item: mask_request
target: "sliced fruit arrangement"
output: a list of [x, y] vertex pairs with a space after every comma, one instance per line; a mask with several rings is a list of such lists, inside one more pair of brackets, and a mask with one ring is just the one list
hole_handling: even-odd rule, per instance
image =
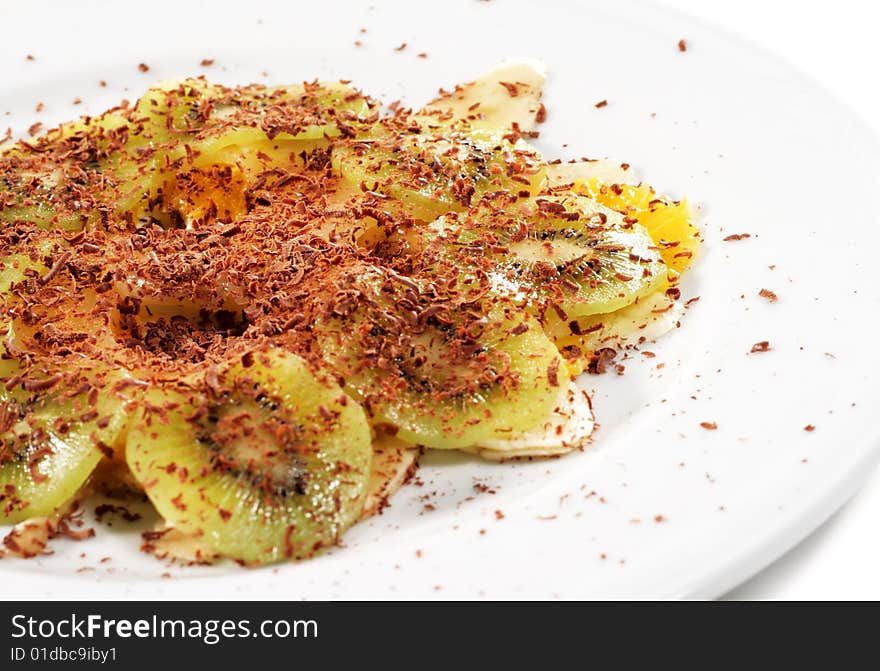
[[21, 142], [0, 156], [0, 221], [30, 221], [45, 226], [61, 226], [73, 230], [106, 223], [108, 210], [129, 223], [157, 221], [165, 226], [178, 226], [197, 218], [231, 218], [245, 210], [240, 204], [246, 190], [267, 171], [291, 168], [308, 160], [309, 153], [328, 146], [331, 139], [370, 125], [375, 103], [341, 82], [269, 88], [258, 84], [234, 89], [208, 83], [202, 79], [186, 79], [162, 83], [149, 90], [134, 106], [120, 106], [101, 115], [61, 125], [30, 142]]
[[193, 78], [158, 83], [137, 100], [17, 143], [0, 153], [0, 524], [19, 524], [11, 545], [39, 518], [55, 521], [91, 491], [134, 490], [149, 499], [161, 519], [143, 546], [160, 557], [201, 564], [226, 557], [247, 565], [306, 558], [335, 543], [356, 520], [379, 512], [413, 472], [423, 449], [455, 449], [493, 461], [561, 455], [587, 446], [594, 426], [591, 400], [572, 378], [585, 369], [599, 373], [619, 347], [633, 346], [678, 324], [678, 281], [697, 253], [700, 238], [687, 202], [665, 198], [635, 180], [629, 166], [608, 161], [547, 162], [532, 144], [548, 114], [540, 99], [545, 72], [535, 63], [511, 62], [439, 96], [420, 110], [380, 105], [345, 82], [310, 82], [289, 86], [224, 86]]
[[157, 389], [150, 393], [127, 441], [126, 458], [132, 472], [162, 516], [180, 530], [197, 537], [222, 554], [248, 562], [264, 562], [287, 558], [304, 558], [337, 541], [344, 530], [361, 515], [372, 456], [370, 430], [363, 410], [334, 384], [319, 381], [300, 358], [290, 353], [270, 351], [246, 354], [240, 361], [219, 372], [212, 370], [190, 387]]

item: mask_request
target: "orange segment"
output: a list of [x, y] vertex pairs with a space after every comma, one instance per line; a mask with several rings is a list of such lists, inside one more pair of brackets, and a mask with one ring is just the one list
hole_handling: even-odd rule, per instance
[[693, 216], [686, 200], [674, 201], [661, 197], [648, 185], [605, 184], [594, 178], [584, 182], [575, 182], [574, 191], [589, 197], [606, 206], [619, 211], [635, 219], [646, 229], [660, 249], [660, 254], [674, 277], [680, 274], [690, 266], [701, 242], [699, 231], [693, 222]]

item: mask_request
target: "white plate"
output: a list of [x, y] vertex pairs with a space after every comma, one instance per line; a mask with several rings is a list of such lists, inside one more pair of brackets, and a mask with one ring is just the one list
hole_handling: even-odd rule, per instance
[[[683, 287], [684, 299], [699, 295], [679, 331], [650, 348], [657, 357], [631, 356], [625, 376], [588, 377], [600, 426], [592, 449], [560, 460], [513, 465], [488, 464], [439, 452], [425, 457], [418, 485], [402, 490], [384, 515], [350, 531], [344, 546], [306, 563], [254, 570], [231, 567], [172, 569], [138, 552], [138, 530], [118, 524], [90, 542], [56, 542], [56, 555], [28, 562], [4, 560], [3, 598], [444, 598], [709, 597], [719, 595], [772, 561], [822, 522], [853, 493], [877, 458], [880, 354], [871, 327], [880, 299], [874, 258], [880, 239], [874, 196], [880, 187], [880, 153], [876, 139], [845, 109], [792, 69], [747, 45], [689, 19], [637, 3], [446, 2], [428, 12], [409, 3], [373, 1], [370, 5], [328, 1], [318, 3], [152, 3], [133, 5], [94, 1], [83, 14], [66, 5], [33, 2], [0, 9], [4, 32], [0, 113], [21, 132], [36, 120], [55, 122], [86, 111], [98, 112], [124, 97], [134, 99], [155, 79], [202, 72], [225, 82], [288, 82], [319, 77], [349, 77], [370, 93], [418, 105], [440, 86], [466, 80], [509, 56], [544, 59], [551, 73], [544, 98], [550, 113], [539, 143], [548, 156], [608, 156], [630, 163], [660, 190], [701, 202], [706, 247]], [[748, 354], [753, 344], [766, 339], [773, 345], [768, 353]], [[778, 293], [774, 305], [756, 295], [762, 287]], [[745, 232], [751, 239], [724, 243], [725, 235]], [[699, 427], [702, 421], [718, 422], [716, 432]], [[202, 58], [216, 58], [214, 66], [200, 68]]]

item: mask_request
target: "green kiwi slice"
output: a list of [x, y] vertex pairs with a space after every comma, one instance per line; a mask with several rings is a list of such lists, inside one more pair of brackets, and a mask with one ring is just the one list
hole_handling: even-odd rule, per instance
[[330, 138], [355, 133], [370, 114], [374, 103], [358, 91], [341, 82], [313, 83], [283, 87], [247, 86], [234, 89], [211, 84], [201, 79], [189, 78], [164, 82], [150, 89], [135, 105], [135, 114], [147, 125], [138, 133], [162, 144], [179, 142], [188, 146], [169, 147], [171, 159], [210, 154], [231, 146], [246, 148], [259, 145], [264, 152], [268, 142], [317, 141], [326, 145]]
[[482, 203], [464, 215], [449, 215], [433, 223], [425, 232], [440, 253], [487, 275], [494, 290], [523, 302], [542, 317], [552, 310], [555, 318], [568, 319], [615, 311], [665, 287], [667, 275], [666, 268], [652, 239], [644, 228], [615, 211], [582, 197], [541, 196], [498, 208], [490, 203]]
[[444, 136], [427, 133], [408, 133], [382, 128], [365, 137], [358, 137], [336, 142], [331, 151], [331, 166], [348, 182], [365, 190], [398, 200], [408, 207], [410, 216], [429, 222], [447, 211], [463, 211], [487, 192], [500, 190], [536, 194], [543, 180], [544, 163], [536, 153], [521, 141], [512, 143], [503, 131], [477, 130], [468, 133], [454, 132]]
[[364, 404], [376, 423], [392, 424], [401, 440], [430, 447], [453, 449], [532, 429], [551, 411], [563, 384], [559, 355], [535, 319], [521, 310], [511, 309], [482, 286], [460, 286], [455, 279], [403, 277], [390, 270], [355, 263], [322, 280], [328, 294], [312, 328], [322, 359], [344, 383], [344, 388]]
[[19, 283], [24, 281], [32, 273], [46, 272], [48, 270], [41, 262], [32, 260], [29, 255], [20, 252], [16, 252], [8, 255], [0, 260], [0, 296], [5, 300], [9, 300], [8, 294], [11, 288]]
[[362, 409], [335, 385], [317, 379], [298, 356], [278, 350], [246, 354], [222, 371], [211, 370], [192, 388], [158, 388], [148, 392], [143, 409], [128, 438], [125, 457], [132, 472], [162, 516], [181, 531], [199, 537], [221, 555], [250, 563], [264, 563], [289, 558], [302, 559], [337, 541], [341, 533], [356, 520], [361, 512], [372, 454], [370, 430]]
[[127, 387], [121, 374], [108, 372], [90, 364], [84, 364], [72, 373], [50, 372], [23, 378], [15, 364], [5, 359], [0, 369], [0, 503], [0, 524], [12, 524], [31, 518], [49, 515], [73, 499], [102, 458], [111, 452], [124, 434], [127, 419], [123, 389]]
[[160, 154], [150, 141], [151, 134], [144, 129], [144, 119], [135, 121], [132, 110], [112, 110], [102, 115], [64, 124], [27, 143], [19, 143], [0, 154], [0, 221], [33, 223], [42, 228], [58, 228], [75, 231], [104, 224], [110, 210], [126, 221], [147, 216], [151, 208], [150, 201], [155, 198]]
[[7, 223], [27, 222], [44, 229], [58, 228], [70, 231], [78, 231], [88, 224], [100, 220], [96, 208], [97, 200], [90, 187], [97, 172], [92, 167], [84, 168], [69, 161], [60, 161], [50, 156], [41, 156], [38, 152], [16, 153], [7, 150], [0, 158], [0, 222]]
[[[0, 377], [0, 524], [15, 523], [29, 518], [48, 515], [65, 505], [77, 494], [103, 456], [110, 453], [124, 434], [126, 420], [124, 390], [129, 388], [129, 377], [100, 363], [85, 359], [64, 365], [34, 366], [27, 363], [32, 354], [30, 339], [21, 337], [22, 325], [13, 310], [21, 304], [16, 293], [24, 283], [46, 275], [50, 271], [41, 259], [19, 251], [6, 256], [0, 265], [0, 295], [2, 299]], [[48, 241], [43, 246], [48, 253], [52, 245]]]

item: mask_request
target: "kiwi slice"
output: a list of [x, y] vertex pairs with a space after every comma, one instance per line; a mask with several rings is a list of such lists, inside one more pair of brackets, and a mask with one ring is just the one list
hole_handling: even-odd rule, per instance
[[69, 161], [59, 161], [51, 157], [42, 157], [37, 152], [14, 156], [8, 152], [0, 157], [0, 222], [9, 223], [27, 222], [42, 228], [59, 228], [70, 231], [78, 231], [88, 224], [100, 220], [95, 207], [97, 202], [95, 195], [90, 189], [96, 171], [92, 168], [85, 169]]
[[202, 147], [219, 147], [231, 145], [250, 146], [276, 140], [326, 141], [330, 138], [353, 134], [363, 130], [374, 104], [357, 90], [340, 82], [316, 83], [297, 86], [267, 88], [254, 85], [239, 89], [233, 103], [229, 97], [220, 96], [210, 122], [201, 130], [198, 137]]
[[0, 157], [0, 221], [33, 223], [42, 228], [61, 228], [69, 231], [105, 224], [108, 210], [113, 210], [123, 220], [132, 220], [145, 216], [151, 208], [150, 201], [155, 198], [161, 154], [150, 142], [151, 134], [145, 130], [143, 119], [134, 121], [132, 111], [113, 110], [97, 117], [89, 117], [54, 128], [31, 142], [14, 145]]
[[64, 242], [63, 234], [58, 231], [36, 243], [25, 245], [0, 261], [0, 353], [8, 360], [20, 360], [30, 368], [35, 366], [56, 367], [64, 373], [69, 362], [74, 368], [84, 361], [104, 361], [110, 370], [118, 367], [119, 344], [110, 329], [113, 301], [109, 292], [99, 292], [77, 276], [82, 266], [76, 266], [75, 251]]
[[[150, 89], [136, 104], [136, 112], [146, 118], [156, 133], [156, 139], [163, 142], [187, 134], [200, 142], [207, 139], [222, 140], [222, 144], [248, 144], [278, 137], [284, 139], [315, 140], [338, 136], [347, 133], [347, 123], [356, 123], [369, 114], [373, 103], [356, 89], [340, 82], [314, 83], [281, 87], [268, 87], [259, 85], [231, 88], [211, 84], [202, 79], [189, 78], [164, 82]], [[250, 132], [258, 128], [261, 133]]]
[[7, 250], [8, 254], [0, 259], [0, 356], [0, 371], [18, 370], [18, 357], [25, 352], [18, 341], [20, 334], [16, 328], [17, 312], [22, 308], [22, 302], [17, 292], [30, 290], [34, 291], [39, 279], [50, 271], [45, 262], [51, 255], [55, 247], [54, 241], [47, 240], [37, 245], [16, 245]]
[[[25, 284], [50, 273], [41, 256], [17, 251], [4, 258], [0, 267], [0, 293], [2, 297], [0, 377], [0, 524], [13, 523], [32, 517], [47, 515], [64, 505], [75, 496], [103, 456], [110, 453], [123, 434], [126, 423], [124, 390], [129, 389], [127, 376], [100, 363], [78, 358], [62, 366], [55, 364], [36, 366], [29, 363], [38, 344], [33, 335], [41, 330], [25, 325], [16, 314], [22, 307], [18, 293]], [[40, 323], [44, 332], [49, 334], [53, 319], [50, 311]], [[56, 313], [66, 309], [73, 313], [71, 304], [63, 302], [51, 309]], [[62, 274], [57, 272], [47, 291], [56, 291], [55, 281]], [[51, 252], [52, 243], [46, 240], [44, 252]]]
[[500, 190], [536, 194], [543, 180], [544, 163], [538, 154], [520, 141], [512, 143], [503, 131], [477, 130], [468, 133], [454, 132], [444, 136], [409, 132], [383, 127], [370, 135], [337, 142], [332, 146], [331, 167], [350, 183], [365, 190], [398, 200], [406, 206], [413, 217], [429, 222], [447, 211], [463, 211], [487, 192]]
[[68, 503], [82, 487], [104, 455], [109, 453], [124, 434], [127, 418], [121, 373], [109, 373], [84, 364], [72, 374], [46, 371], [41, 375], [33, 374], [22, 380], [14, 365], [6, 360], [1, 368], [2, 382], [0, 394], [0, 524], [12, 524], [30, 518], [48, 515]]
[[247, 354], [221, 372], [209, 371], [201, 382], [186, 388], [152, 389], [127, 442], [126, 459], [132, 472], [162, 516], [180, 530], [200, 538], [221, 555], [251, 563], [265, 563], [287, 558], [304, 558], [337, 541], [341, 533], [357, 519], [362, 509], [371, 460], [370, 431], [363, 410], [335, 385], [317, 379], [298, 356], [277, 350]]
[[535, 319], [519, 309], [510, 309], [484, 286], [466, 287], [455, 278], [412, 278], [365, 264], [354, 264], [321, 281], [328, 293], [316, 316], [312, 330], [324, 361], [344, 383], [344, 388], [364, 404], [376, 422], [395, 426], [397, 437], [414, 444], [453, 449], [533, 428], [551, 411], [563, 383], [561, 359]]
[[0, 260], [0, 295], [8, 300], [10, 289], [14, 286], [25, 280], [31, 273], [44, 272], [48, 270], [41, 262], [33, 261], [30, 256], [21, 252], [16, 252], [9, 255]]
[[160, 143], [153, 161], [158, 173], [151, 187], [154, 194], [152, 215], [166, 225], [185, 227], [216, 220], [229, 222], [247, 211], [247, 198], [257, 199], [261, 189], [269, 183], [289, 180], [291, 169], [307, 165], [314, 154], [325, 150], [331, 138], [359, 132], [370, 125], [369, 118], [372, 102], [358, 91], [341, 83], [308, 83], [298, 86], [267, 88], [258, 84], [234, 89], [213, 85], [196, 78], [162, 84], [149, 90], [135, 108], [147, 125], [138, 134], [153, 137]]
[[446, 215], [426, 229], [426, 235], [435, 238], [431, 244], [442, 255], [463, 261], [473, 271], [486, 273], [494, 290], [525, 303], [542, 318], [552, 313], [554, 319], [568, 320], [595, 314], [613, 312], [665, 287], [666, 268], [652, 239], [644, 228], [615, 211], [582, 197], [541, 196], [533, 200], [520, 201], [501, 207], [484, 202], [464, 215]]

